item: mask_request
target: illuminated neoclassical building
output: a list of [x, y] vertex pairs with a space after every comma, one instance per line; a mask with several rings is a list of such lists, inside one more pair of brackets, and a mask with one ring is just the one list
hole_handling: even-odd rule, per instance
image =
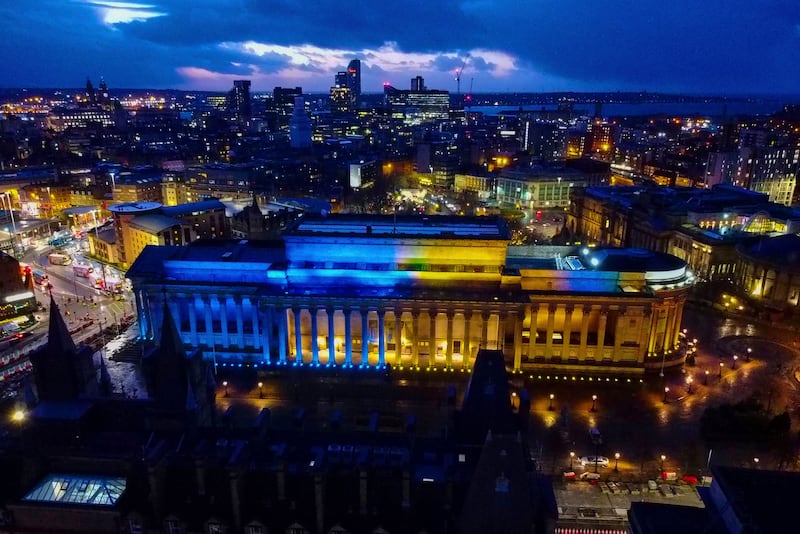
[[683, 261], [673, 256], [636, 249], [579, 249], [572, 247], [511, 247], [505, 223], [495, 218], [358, 216], [341, 215], [301, 220], [278, 241], [200, 241], [185, 247], [147, 247], [127, 274], [134, 284], [141, 336], [158, 338], [166, 301], [187, 346], [201, 348], [206, 357], [223, 364], [336, 366], [469, 369], [479, 348], [502, 349], [510, 368], [518, 372], [551, 370], [637, 373], [662, 363], [677, 347], [685, 296], [694, 278]]

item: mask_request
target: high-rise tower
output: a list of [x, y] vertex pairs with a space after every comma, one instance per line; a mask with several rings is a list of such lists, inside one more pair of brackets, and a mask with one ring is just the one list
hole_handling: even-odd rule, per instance
[[312, 147], [312, 125], [311, 120], [305, 110], [305, 102], [304, 97], [300, 96], [295, 98], [294, 108], [289, 122], [290, 132], [290, 146], [297, 149], [308, 148]]
[[361, 89], [361, 63], [359, 59], [354, 59], [348, 64], [347, 75], [348, 75], [347, 82], [347, 86], [350, 90], [352, 98], [356, 108], [360, 107]]
[[235, 80], [234, 85], [228, 96], [228, 106], [236, 122], [240, 125], [245, 126], [249, 121], [251, 117], [251, 109], [250, 92], [251, 80]]

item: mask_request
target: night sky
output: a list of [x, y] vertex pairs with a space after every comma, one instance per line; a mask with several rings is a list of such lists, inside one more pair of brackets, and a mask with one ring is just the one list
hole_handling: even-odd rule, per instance
[[233, 79], [252, 79], [254, 91], [269, 91], [275, 86], [302, 86], [305, 91], [327, 91], [337, 70], [343, 70], [350, 59], [361, 58], [363, 92], [380, 92], [384, 82], [408, 89], [410, 77], [421, 74], [429, 88], [455, 90], [454, 72], [468, 58], [462, 77], [462, 93], [473, 83], [473, 92], [510, 91], [588, 91], [637, 90], [739, 94], [800, 94], [800, 0], [362, 0], [145, 0], [139, 3], [98, 0], [3, 0], [0, 4], [0, 57], [4, 58], [0, 85], [7, 87], [81, 87], [89, 75], [96, 83], [102, 75], [110, 87], [227, 90]]

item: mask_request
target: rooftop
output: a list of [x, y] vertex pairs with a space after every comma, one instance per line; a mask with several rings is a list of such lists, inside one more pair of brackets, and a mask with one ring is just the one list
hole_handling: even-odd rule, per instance
[[175, 206], [166, 206], [161, 208], [161, 213], [166, 216], [175, 217], [200, 212], [215, 210], [224, 210], [226, 205], [217, 199], [209, 199], [191, 203], [180, 204]]
[[402, 237], [440, 237], [445, 238], [509, 240], [508, 231], [501, 219], [493, 217], [472, 217], [438, 216], [425, 217], [381, 215], [331, 215], [327, 217], [308, 217], [301, 219], [297, 225], [285, 234], [289, 236], [301, 235], [305, 236], [312, 235], [328, 236], [341, 235], [371, 237], [383, 236]]
[[124, 203], [112, 205], [107, 209], [113, 213], [125, 214], [128, 213], [138, 213], [150, 211], [160, 208], [162, 205], [157, 202], [135, 202], [133, 203]]
[[106, 477], [93, 475], [89, 476], [58, 474], [50, 474], [38, 483], [22, 500], [29, 501], [64, 504], [74, 504], [90, 506], [114, 506], [126, 488], [126, 479], [119, 477]]
[[130, 226], [149, 233], [154, 234], [180, 224], [177, 220], [167, 216], [155, 213], [148, 213], [136, 217], [130, 222]]

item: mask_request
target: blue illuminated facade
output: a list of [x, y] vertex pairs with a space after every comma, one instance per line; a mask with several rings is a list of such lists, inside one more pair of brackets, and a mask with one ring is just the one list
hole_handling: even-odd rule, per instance
[[128, 272], [136, 295], [140, 333], [143, 337], [159, 339], [165, 298], [185, 344], [221, 365], [244, 366], [290, 365], [383, 368], [389, 363], [395, 368], [469, 370], [479, 348], [503, 350], [510, 368], [518, 372], [552, 370], [640, 373], [676, 350], [684, 300], [693, 278], [682, 259], [642, 250], [582, 250], [572, 247], [512, 247], [503, 220], [483, 217], [412, 217], [333, 215], [325, 218], [300, 220], [277, 241], [196, 242], [187, 247], [147, 247]]

